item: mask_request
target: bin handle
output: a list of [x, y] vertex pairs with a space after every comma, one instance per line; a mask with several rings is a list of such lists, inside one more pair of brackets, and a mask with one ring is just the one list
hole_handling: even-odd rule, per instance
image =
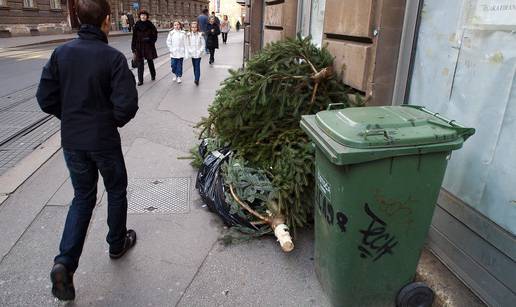
[[328, 111], [332, 110], [333, 107], [338, 106], [345, 106], [345, 104], [343, 103], [330, 103], [327, 108], [327, 112]]
[[362, 135], [366, 140], [368, 136], [380, 135], [385, 137], [385, 139], [390, 140], [391, 138], [387, 130], [383, 129], [366, 129], [362, 134]]
[[[452, 127], [457, 129], [457, 133], [461, 136], [463, 137], [464, 141], [475, 133], [475, 129], [473, 128], [467, 128], [457, 123], [456, 122], [455, 120], [451, 120], [439, 114], [440, 113], [433, 112], [427, 109], [423, 106], [406, 105], [420, 110], [435, 117], [440, 120], [445, 122]], [[435, 121], [433, 123], [440, 124], [439, 122]]]

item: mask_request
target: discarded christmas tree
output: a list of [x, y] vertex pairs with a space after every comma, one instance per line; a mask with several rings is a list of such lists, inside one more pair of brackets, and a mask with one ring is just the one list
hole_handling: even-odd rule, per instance
[[[307, 225], [312, 209], [314, 151], [308, 138], [300, 128], [299, 123], [302, 115], [316, 113], [327, 108], [330, 103], [342, 103], [347, 107], [349, 89], [338, 80], [332, 71], [333, 57], [325, 48], [321, 49], [312, 44], [309, 38], [296, 38], [270, 44], [248, 62], [245, 68], [230, 72], [230, 76], [223, 82], [209, 111], [209, 115], [196, 126], [202, 129], [201, 138], [214, 138], [221, 144], [228, 144], [240, 162], [228, 164], [223, 173], [226, 177], [226, 199], [234, 210], [241, 211], [243, 216], [259, 224], [266, 225], [272, 231], [281, 225], [281, 230], [288, 232], [285, 224], [295, 229]], [[243, 180], [246, 170], [259, 175], [262, 180], [255, 181]], [[259, 192], [265, 181], [264, 177], [272, 184], [265, 199]], [[251, 231], [266, 233], [263, 228], [254, 227]], [[238, 180], [242, 181], [247, 190], [243, 189]]]

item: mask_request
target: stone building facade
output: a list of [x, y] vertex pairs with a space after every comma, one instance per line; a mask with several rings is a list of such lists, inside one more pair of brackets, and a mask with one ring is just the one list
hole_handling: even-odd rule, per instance
[[69, 22], [69, 16], [67, 0], [0, 0], [0, 37], [20, 36], [24, 35], [55, 34], [67, 33], [71, 30]]
[[[150, 20], [159, 28], [169, 28], [172, 22], [177, 20], [184, 22], [194, 21], [204, 8], [209, 8], [209, 0], [142, 0], [138, 1], [132, 0], [111, 0], [112, 15], [114, 23], [113, 27], [118, 29], [118, 21], [123, 13], [131, 12], [136, 16], [137, 11], [144, 9], [150, 13]], [[135, 9], [137, 3], [138, 9]]]
[[[216, 16], [222, 19], [224, 15], [227, 15], [233, 32], [235, 29], [235, 25], [237, 21], [240, 21], [241, 27], [243, 24], [243, 17], [245, 14], [245, 8], [242, 4], [242, 2], [238, 2], [234, 0], [211, 0], [210, 3], [210, 9], [209, 7], [210, 12], [215, 12]], [[245, 4], [245, 0], [243, 3]]]
[[[59, 34], [68, 33], [78, 28], [79, 24], [76, 18], [74, 0], [0, 0], [0, 37], [22, 36], [48, 34]], [[151, 16], [151, 20], [159, 27], [164, 28], [168, 28], [173, 20], [188, 21], [192, 21], [199, 15], [202, 9], [209, 7], [209, 0], [110, 0], [112, 12], [112, 30], [118, 30], [120, 17], [123, 13], [131, 12], [136, 16], [138, 11], [143, 9], [149, 12]]]

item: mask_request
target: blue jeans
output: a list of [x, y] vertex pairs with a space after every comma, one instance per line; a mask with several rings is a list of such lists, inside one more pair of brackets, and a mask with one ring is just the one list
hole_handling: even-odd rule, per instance
[[102, 175], [108, 196], [108, 221], [109, 231], [106, 238], [112, 252], [119, 252], [123, 247], [127, 230], [126, 228], [127, 212], [127, 175], [122, 150], [119, 148], [114, 150], [95, 152], [90, 151], [70, 150], [63, 149], [64, 156], [74, 190], [74, 197], [68, 212], [59, 249], [60, 253], [55, 257], [54, 262], [64, 264], [72, 273], [77, 269], [93, 210], [96, 204], [98, 173]]
[[206, 45], [205, 50], [206, 54], [210, 53], [209, 52], [209, 50], [207, 46], [207, 35], [203, 35], [203, 36], [205, 43], [205, 47]]
[[192, 58], [192, 62], [194, 73], [195, 82], [200, 80], [200, 68], [201, 58]]
[[171, 58], [171, 63], [172, 73], [176, 75], [178, 77], [182, 77], [183, 71], [183, 58]]

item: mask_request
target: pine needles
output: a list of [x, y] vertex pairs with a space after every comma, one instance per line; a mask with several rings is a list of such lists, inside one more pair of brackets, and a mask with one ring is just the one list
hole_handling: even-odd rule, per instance
[[[254, 171], [242, 181], [235, 177], [235, 172], [226, 167], [224, 173], [227, 179], [235, 184], [239, 195], [251, 203], [256, 199], [270, 210], [285, 217], [289, 226], [294, 228], [306, 225], [312, 210], [313, 176], [314, 151], [308, 138], [300, 128], [299, 123], [302, 115], [316, 113], [327, 108], [330, 103], [343, 103], [348, 106], [348, 88], [337, 79], [332, 72], [333, 56], [325, 49], [320, 49], [311, 43], [309, 38], [296, 38], [270, 44], [250, 60], [244, 69], [230, 71], [230, 75], [222, 84], [213, 103], [209, 108], [209, 115], [196, 126], [202, 129], [201, 138], [215, 138], [222, 144], [228, 144], [235, 153], [243, 167]], [[246, 188], [239, 186], [239, 182], [253, 182]], [[239, 169], [241, 180], [245, 169]]]

